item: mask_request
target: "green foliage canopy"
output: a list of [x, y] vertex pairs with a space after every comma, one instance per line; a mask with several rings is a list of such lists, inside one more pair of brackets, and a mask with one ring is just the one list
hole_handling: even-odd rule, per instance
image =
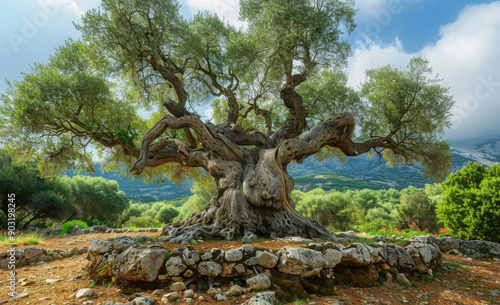
[[[405, 72], [391, 66], [370, 70], [360, 96], [346, 85], [345, 75], [336, 71], [345, 64], [349, 51], [347, 35], [355, 29], [353, 1], [329, 0], [322, 1], [302, 0], [240, 0], [241, 19], [249, 25], [243, 30], [226, 24], [213, 14], [203, 12], [186, 21], [180, 14], [177, 0], [103, 0], [100, 7], [86, 13], [77, 28], [83, 35], [82, 41], [67, 40], [45, 64], [35, 64], [22, 81], [10, 85], [8, 92], [2, 95], [0, 133], [5, 136], [18, 152], [28, 150], [41, 154], [46, 174], [57, 174], [69, 167], [79, 167], [93, 172], [90, 142], [106, 162], [104, 168], [124, 170], [123, 164], [132, 165], [140, 156], [141, 137], [159, 120], [190, 122], [180, 127], [169, 127], [163, 132], [164, 138], [153, 143], [155, 158], [148, 158], [145, 176], [165, 176], [176, 182], [188, 176], [199, 178], [201, 174], [196, 168], [204, 164], [186, 151], [200, 147], [224, 156], [222, 145], [210, 145], [206, 129], [209, 125], [202, 122], [192, 106], [218, 102], [214, 110], [216, 122], [225, 124], [211, 130], [238, 152], [252, 147], [274, 148], [287, 139], [302, 139], [323, 133], [310, 133], [300, 138], [310, 123], [325, 128], [334, 121], [321, 121], [342, 111], [349, 111], [345, 133], [341, 138], [322, 144], [336, 157], [361, 155], [370, 151], [395, 163], [421, 164], [428, 169], [426, 176], [444, 176], [450, 171], [449, 145], [440, 139], [445, 127], [449, 125], [450, 109], [453, 102], [446, 89], [429, 77], [431, 70], [426, 60], [418, 58], [412, 60]], [[150, 119], [145, 119], [136, 114], [139, 107], [154, 112]], [[318, 151], [296, 153], [298, 160]], [[356, 126], [358, 137], [350, 139]]]

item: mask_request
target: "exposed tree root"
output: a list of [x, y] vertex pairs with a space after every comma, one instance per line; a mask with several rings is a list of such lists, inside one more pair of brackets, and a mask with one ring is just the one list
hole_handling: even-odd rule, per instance
[[[254, 239], [258, 236], [273, 238], [295, 236], [299, 236], [307, 238], [326, 238], [333, 237], [334, 233], [328, 230], [316, 220], [309, 220], [289, 209], [281, 210], [277, 210], [269, 208], [258, 208], [246, 203], [246, 209], [235, 209], [234, 202], [225, 202], [233, 206], [230, 209], [216, 208], [218, 202], [214, 199], [207, 206], [204, 211], [192, 215], [186, 220], [164, 228], [161, 234], [170, 237], [169, 241], [180, 243], [194, 240], [210, 238], [219, 238], [227, 240], [233, 240], [239, 236], [250, 239]], [[244, 198], [240, 198], [245, 202]]]

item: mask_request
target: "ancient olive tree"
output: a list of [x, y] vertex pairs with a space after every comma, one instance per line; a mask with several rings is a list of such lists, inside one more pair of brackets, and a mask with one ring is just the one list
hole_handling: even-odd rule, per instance
[[[449, 119], [452, 102], [446, 90], [427, 77], [431, 71], [424, 59], [413, 59], [407, 71], [386, 67], [368, 72], [361, 96], [345, 86], [345, 76], [339, 72], [329, 72], [344, 66], [350, 47], [343, 39], [355, 28], [353, 2], [338, 0], [240, 0], [240, 16], [247, 26], [238, 29], [226, 24], [216, 16], [203, 12], [186, 21], [179, 13], [179, 6], [174, 0], [103, 0], [100, 8], [87, 12], [77, 28], [83, 34], [83, 41], [70, 42], [59, 48], [48, 64], [36, 65], [23, 81], [16, 83], [2, 99], [12, 142], [24, 149], [33, 149], [47, 156], [44, 166], [48, 169], [76, 165], [92, 170], [87, 146], [92, 142], [110, 167], [131, 164], [130, 174], [147, 176], [164, 175], [174, 180], [190, 175], [200, 175], [200, 168], [214, 178], [218, 192], [202, 211], [175, 225], [167, 232], [173, 240], [192, 239], [213, 236], [232, 239], [239, 235], [276, 237], [290, 235], [317, 237], [331, 235], [319, 222], [308, 220], [296, 212], [290, 195], [294, 185], [286, 169], [290, 162], [300, 162], [321, 150], [340, 157], [361, 155], [370, 151], [396, 162], [419, 163], [428, 168], [430, 177], [446, 174], [449, 169], [449, 146], [439, 139]], [[215, 122], [204, 120], [194, 110], [212, 102]], [[136, 109], [145, 109], [153, 112], [150, 119], [141, 118]]]

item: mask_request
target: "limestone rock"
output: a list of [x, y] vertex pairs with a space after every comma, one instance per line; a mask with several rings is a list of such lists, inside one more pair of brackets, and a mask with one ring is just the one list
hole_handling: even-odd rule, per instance
[[124, 251], [135, 244], [133, 240], [129, 237], [127, 236], [122, 237], [124, 238], [120, 238], [116, 240], [113, 244], [113, 250], [116, 250], [120, 252]]
[[79, 249], [79, 254], [84, 254], [88, 252], [89, 248], [89, 246], [84, 246]]
[[70, 234], [73, 235], [81, 235], [82, 233], [82, 228], [78, 225], [76, 225], [71, 229]]
[[166, 291], [163, 289], [157, 289], [153, 291], [152, 295], [161, 295], [165, 294]]
[[214, 298], [215, 300], [220, 301], [225, 301], [229, 299], [224, 295], [220, 293], [219, 293], [215, 295]]
[[243, 290], [241, 286], [237, 285], [232, 285], [234, 286], [231, 286], [229, 290], [229, 294], [230, 294], [234, 296], [238, 296], [242, 294], [243, 294]]
[[406, 249], [400, 246], [396, 246], [395, 248], [397, 259], [397, 268], [402, 271], [407, 272], [411, 272], [415, 270], [416, 269], [415, 262], [414, 262], [412, 257], [406, 250]]
[[396, 276], [396, 281], [400, 284], [406, 287], [406, 288], [410, 288], [411, 287], [411, 283], [410, 282], [403, 273], [398, 273]]
[[276, 301], [276, 295], [274, 291], [264, 291], [266, 292], [261, 292], [255, 295], [248, 301], [247, 305], [274, 305]]
[[108, 228], [104, 226], [91, 226], [93, 227], [89, 228], [92, 233], [104, 233], [110, 228]]
[[273, 268], [277, 265], [279, 258], [278, 256], [270, 252], [258, 251], [256, 251], [256, 255], [254, 256], [258, 259], [257, 264], [265, 268]]
[[252, 289], [268, 289], [271, 284], [270, 278], [264, 275], [260, 274], [247, 279], [246, 282], [247, 286]]
[[163, 248], [157, 247], [144, 248], [137, 246], [129, 248], [125, 251], [117, 256], [116, 261], [112, 268], [113, 275], [117, 275], [125, 279], [133, 281], [139, 281], [152, 282], [157, 278], [159, 271], [165, 260], [165, 254], [169, 251]]
[[218, 276], [222, 272], [222, 268], [221, 264], [211, 261], [207, 261], [209, 262], [202, 262], [198, 264], [198, 272], [200, 275], [214, 277]]
[[133, 299], [133, 300], [124, 304], [128, 305], [153, 305], [155, 304], [155, 300], [152, 298], [145, 296], [140, 296], [138, 297]]
[[369, 250], [365, 244], [354, 243], [349, 246], [341, 250], [342, 254], [342, 259], [341, 261], [342, 265], [346, 265], [355, 267], [359, 267], [368, 265], [373, 262], [371, 253], [376, 251], [372, 249]]
[[375, 265], [370, 265], [359, 267], [346, 266], [342, 265], [337, 265], [334, 271], [335, 280], [339, 282], [351, 283], [355, 286], [364, 288], [365, 287], [372, 287], [376, 285], [379, 275], [376, 270]]
[[95, 256], [97, 256], [100, 254], [106, 253], [111, 251], [113, 244], [111, 241], [102, 240], [96, 239], [90, 244], [89, 248], [89, 252]]
[[194, 271], [190, 269], [186, 270], [183, 274], [184, 279], [185, 278], [189, 278], [193, 276], [194, 275]]
[[225, 260], [229, 262], [234, 262], [239, 261], [243, 259], [243, 252], [238, 249], [234, 250], [231, 250], [225, 251]]
[[330, 268], [334, 268], [335, 266], [341, 262], [343, 255], [341, 251], [334, 249], [328, 249], [323, 253], [323, 257], [327, 263], [329, 269]]
[[284, 273], [299, 275], [304, 276], [302, 277], [318, 276], [323, 268], [329, 266], [321, 253], [321, 252], [306, 248], [284, 247], [278, 251], [279, 259], [278, 270]]
[[43, 254], [43, 249], [33, 248], [27, 248], [23, 250], [24, 255], [24, 259], [29, 259], [38, 255]]
[[200, 257], [198, 251], [192, 247], [186, 247], [182, 252], [181, 254], [182, 260], [185, 265], [190, 266], [196, 264], [200, 259]]
[[437, 265], [437, 261], [441, 253], [438, 247], [432, 244], [425, 243], [417, 243], [413, 243], [405, 248], [411, 256], [416, 266], [417, 271], [420, 273], [425, 273], [431, 268]]
[[195, 294], [194, 290], [190, 289], [186, 290], [184, 292], [185, 297], [188, 298], [193, 298]]
[[162, 303], [166, 304], [170, 303], [179, 298], [179, 293], [177, 292], [170, 292], [172, 293], [168, 293], [164, 295], [163, 295], [162, 299]]
[[167, 273], [171, 276], [178, 276], [182, 274], [187, 268], [187, 266], [183, 263], [182, 258], [181, 256], [172, 256], [167, 260], [166, 265]]
[[175, 282], [174, 284], [173, 282], [170, 288], [170, 291], [182, 291], [186, 290], [186, 284], [185, 286], [184, 282]]
[[76, 294], [76, 298], [82, 298], [86, 297], [88, 298], [93, 296], [94, 295], [94, 291], [92, 289], [88, 288], [83, 288], [85, 289], [80, 289]]

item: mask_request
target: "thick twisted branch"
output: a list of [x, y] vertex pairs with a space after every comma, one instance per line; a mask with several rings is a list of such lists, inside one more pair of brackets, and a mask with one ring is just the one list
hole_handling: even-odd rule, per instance
[[[209, 150], [216, 153], [226, 160], [243, 160], [245, 151], [236, 144], [232, 142], [224, 136], [215, 131], [214, 126], [206, 125], [200, 121], [198, 117], [194, 116], [185, 116], [180, 118], [176, 118], [170, 115], [166, 115], [155, 124], [155, 126], [146, 133], [141, 144], [140, 156], [130, 171], [131, 173], [136, 174], [140, 173], [144, 167], [148, 165], [149, 155], [151, 151], [150, 144], [168, 128], [178, 129], [188, 127], [193, 129], [204, 146]], [[182, 150], [177, 153], [182, 154]], [[187, 151], [184, 146], [184, 151]]]

